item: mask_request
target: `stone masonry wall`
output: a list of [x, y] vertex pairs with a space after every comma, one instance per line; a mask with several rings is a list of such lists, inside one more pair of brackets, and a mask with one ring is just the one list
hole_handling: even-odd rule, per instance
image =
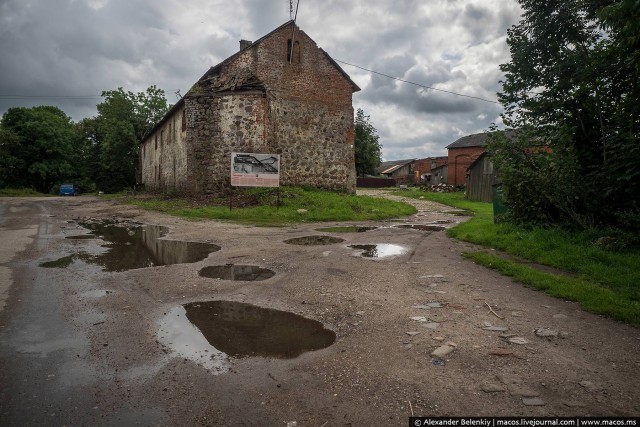
[[187, 127], [189, 128], [187, 161], [190, 166], [187, 181], [191, 184], [190, 192], [222, 195], [227, 191], [230, 185], [231, 152], [266, 152], [265, 140], [266, 100], [261, 92], [251, 93], [224, 94], [217, 96], [198, 96], [188, 97], [185, 102], [187, 111]]
[[212, 75], [196, 84], [185, 98], [186, 117], [188, 130], [186, 138], [189, 192], [222, 194], [229, 189], [231, 152], [281, 153], [281, 185], [305, 185], [355, 192], [354, 135], [352, 97], [354, 86], [335, 66], [314, 42], [296, 27], [293, 39], [297, 43], [293, 63], [287, 62], [287, 46], [292, 33], [292, 23], [277, 31], [224, 62]]

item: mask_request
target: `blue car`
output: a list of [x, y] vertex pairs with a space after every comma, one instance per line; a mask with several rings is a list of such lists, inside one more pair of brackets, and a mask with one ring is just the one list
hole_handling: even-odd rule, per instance
[[77, 189], [75, 185], [73, 184], [61, 184], [60, 187], [59, 192], [59, 196], [76, 196], [77, 194]]

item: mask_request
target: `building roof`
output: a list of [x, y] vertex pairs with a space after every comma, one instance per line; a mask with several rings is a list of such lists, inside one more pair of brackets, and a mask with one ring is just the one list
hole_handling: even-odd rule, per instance
[[[301, 31], [292, 19], [262, 37], [243, 48], [216, 65], [209, 68], [198, 81], [198, 83], [206, 79], [213, 74], [219, 73], [224, 64], [232, 60], [242, 52], [256, 46], [276, 32], [290, 25], [294, 25], [299, 31]], [[143, 142], [145, 141], [148, 136], [152, 134], [168, 120], [174, 112], [181, 108], [184, 103], [184, 98], [180, 98], [169, 110], [160, 121], [159, 121], [145, 134]], [[318, 48], [328, 60], [343, 76], [350, 84], [353, 92], [357, 92], [361, 90], [359, 87], [341, 67], [322, 49], [319, 46]]]
[[396, 170], [409, 163], [413, 163], [416, 159], [409, 159], [405, 160], [401, 160], [391, 161], [382, 162], [377, 169], [378, 173], [383, 174], [391, 173]]
[[[491, 132], [484, 132], [475, 134], [464, 136], [460, 138], [451, 144], [445, 147], [446, 149], [458, 148], [481, 147], [486, 147], [488, 138]], [[500, 132], [504, 132], [506, 136], [510, 139], [515, 136], [515, 130], [506, 130], [504, 131], [498, 131]]]

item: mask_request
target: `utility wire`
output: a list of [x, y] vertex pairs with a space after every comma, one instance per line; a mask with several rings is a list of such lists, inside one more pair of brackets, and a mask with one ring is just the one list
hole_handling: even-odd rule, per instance
[[[8, 94], [0, 94], [0, 99], [68, 99], [73, 100], [75, 99], [79, 100], [86, 99], [99, 99], [105, 97], [101, 95], [30, 95]], [[168, 90], [167, 93], [172, 92], [174, 93], [179, 92], [179, 89], [175, 90]]]
[[500, 102], [474, 96], [462, 94], [451, 91], [436, 88], [424, 85], [392, 76], [379, 72], [365, 68], [360, 66], [336, 59], [334, 58], [335, 61], [350, 66], [372, 73], [405, 83], [417, 86], [423, 88], [446, 93], [452, 94], [458, 96], [465, 97], [491, 103], [500, 104]]

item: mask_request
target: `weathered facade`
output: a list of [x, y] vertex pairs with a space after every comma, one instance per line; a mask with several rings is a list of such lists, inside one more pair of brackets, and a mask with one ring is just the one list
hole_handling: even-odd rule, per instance
[[466, 193], [466, 198], [473, 201], [492, 202], [493, 198], [493, 185], [498, 184], [498, 175], [490, 156], [486, 152], [482, 154], [469, 166], [468, 171]]
[[354, 132], [352, 94], [360, 89], [337, 64], [302, 31], [291, 20], [254, 43], [242, 41], [240, 51], [207, 71], [191, 89], [154, 128], [142, 144], [140, 156], [142, 181], [147, 189], [154, 191], [206, 194], [222, 194], [230, 187], [231, 152], [247, 152], [280, 154], [280, 176], [282, 185], [305, 185], [351, 192], [355, 192]]
[[[486, 132], [470, 135], [462, 137], [446, 147], [448, 150], [448, 184], [456, 186], [466, 185], [467, 176], [469, 167], [487, 150], [487, 144], [490, 134]], [[515, 134], [511, 129], [506, 131], [502, 131], [507, 138], [513, 138]]]
[[466, 177], [468, 168], [480, 155], [486, 151], [486, 146], [488, 134], [482, 133], [462, 137], [446, 147], [448, 150], [448, 173], [447, 184], [455, 186], [461, 186], [466, 184]]

